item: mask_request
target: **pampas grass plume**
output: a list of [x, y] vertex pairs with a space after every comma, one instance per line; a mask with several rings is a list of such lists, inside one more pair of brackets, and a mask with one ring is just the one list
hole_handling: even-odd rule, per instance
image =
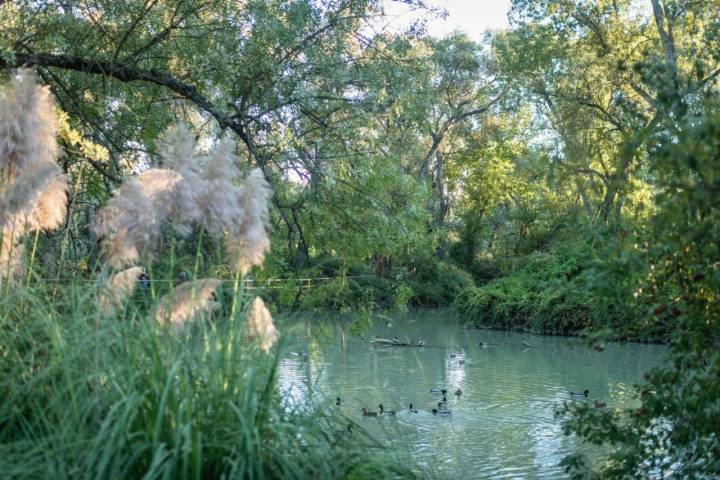
[[102, 292], [99, 298], [99, 304], [100, 310], [103, 314], [108, 315], [114, 313], [116, 309], [121, 307], [123, 303], [134, 291], [138, 279], [144, 272], [143, 267], [132, 267], [115, 274], [108, 280], [106, 289]]
[[162, 148], [160, 154], [164, 168], [168, 168], [182, 175], [182, 181], [175, 189], [173, 197], [172, 220], [174, 229], [181, 235], [188, 235], [192, 230], [192, 226], [202, 221], [204, 213], [200, 207], [201, 198], [205, 193], [206, 188], [199, 173], [200, 167], [198, 160], [194, 155], [195, 145], [195, 140], [189, 129], [184, 124], [180, 124], [173, 129], [168, 130], [162, 140]]
[[102, 240], [103, 249], [109, 264], [114, 268], [121, 268], [125, 265], [136, 262], [143, 252], [150, 253], [153, 245], [159, 237], [162, 223], [168, 218], [174, 207], [175, 190], [183, 179], [182, 175], [171, 170], [161, 169], [150, 169], [136, 177], [126, 180], [106, 206], [99, 211], [95, 231]]
[[269, 209], [269, 199], [273, 193], [260, 169], [254, 169], [247, 176], [239, 193], [239, 203], [245, 207], [245, 214], [243, 220], [239, 225], [240, 229], [237, 233], [229, 235], [226, 244], [226, 251], [231, 260], [231, 265], [245, 276], [253, 265], [260, 266], [264, 263], [265, 254], [270, 248], [270, 243], [267, 233], [266, 227]]
[[20, 69], [0, 95], [0, 227], [2, 231], [2, 246], [0, 250], [0, 278], [16, 277], [22, 268], [22, 250], [19, 240], [27, 232], [56, 229], [64, 223], [67, 205], [67, 180], [57, 163], [59, 152], [56, 137], [58, 128], [54, 101], [48, 87], [37, 85], [35, 73]]
[[64, 224], [67, 211], [67, 194], [68, 186], [66, 176], [60, 173], [58, 167], [58, 173], [52, 178], [47, 186], [37, 200], [33, 213], [30, 228], [32, 230], [54, 230], [60, 227]]
[[153, 168], [125, 182], [106, 206], [99, 212], [96, 234], [103, 239], [103, 246], [108, 262], [116, 269], [138, 260], [143, 251], [150, 252], [158, 238], [163, 222], [170, 221], [179, 235], [188, 235], [194, 225], [202, 225], [210, 234], [225, 238], [226, 251], [233, 269], [245, 275], [253, 265], [261, 266], [270, 245], [266, 229], [268, 219], [269, 201], [272, 191], [260, 169], [252, 170], [242, 182], [236, 183], [240, 174], [236, 165], [238, 160], [234, 153], [235, 144], [228, 140], [220, 141], [206, 157], [194, 155], [195, 142], [190, 131], [185, 126], [179, 126], [164, 136], [161, 156], [165, 169]]
[[238, 234], [246, 214], [245, 206], [241, 203], [239, 194], [241, 187], [233, 182], [239, 177], [240, 173], [235, 165], [237, 159], [233, 152], [235, 144], [227, 139], [219, 143], [215, 148], [203, 161], [202, 176], [199, 180], [203, 185], [197, 189], [203, 192], [199, 199], [199, 206], [202, 212], [202, 224], [210, 233], [221, 236]]
[[187, 322], [203, 312], [210, 312], [219, 307], [219, 303], [213, 300], [213, 294], [222, 281], [212, 278], [208, 278], [183, 283], [161, 298], [155, 311], [155, 320], [162, 324], [171, 324], [173, 331], [177, 336], [183, 331]]
[[268, 352], [272, 347], [279, 337], [279, 333], [274, 325], [272, 317], [264, 302], [260, 297], [256, 297], [251, 304], [247, 316], [248, 335], [253, 339], [259, 340], [261, 350]]
[[19, 69], [0, 98], [0, 169], [10, 168], [14, 174], [34, 164], [56, 162], [59, 152], [56, 140], [57, 130], [57, 122], [55, 112], [55, 104], [48, 86], [38, 86], [35, 73], [26, 69]]

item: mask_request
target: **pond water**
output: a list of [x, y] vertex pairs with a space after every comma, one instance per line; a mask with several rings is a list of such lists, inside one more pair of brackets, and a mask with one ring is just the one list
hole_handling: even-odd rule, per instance
[[[664, 347], [638, 344], [610, 344], [602, 353], [590, 349], [580, 339], [461, 328], [451, 313], [440, 311], [424, 311], [395, 316], [391, 322], [378, 318], [360, 337], [346, 332], [348, 322], [334, 321], [331, 333], [318, 340], [298, 337], [280, 364], [279, 381], [281, 392], [293, 402], [302, 402], [311, 389], [322, 397], [329, 408], [338, 408], [391, 448], [410, 452], [416, 462], [440, 478], [562, 478], [566, 475], [558, 464], [563, 457], [579, 448], [577, 438], [563, 436], [560, 424], [554, 417], [554, 409], [564, 401], [572, 401], [568, 391], [590, 390], [588, 401], [605, 401], [610, 409], [629, 406], [634, 402], [632, 385], [642, 381], [642, 373], [662, 362]], [[381, 346], [368, 342], [371, 335], [387, 338], [423, 339], [428, 346], [422, 348]], [[429, 390], [446, 388], [450, 416], [435, 416], [430, 412], [439, 398]], [[363, 417], [360, 411], [363, 406], [375, 412], [379, 403], [399, 413], [393, 417]], [[415, 415], [406, 411], [409, 402], [421, 411]], [[334, 400], [337, 395], [344, 399], [341, 407], [335, 407]], [[308, 358], [295, 355], [298, 351], [309, 352]], [[491, 345], [485, 348], [479, 346], [481, 341]], [[457, 389], [463, 390], [460, 396], [453, 395]]]

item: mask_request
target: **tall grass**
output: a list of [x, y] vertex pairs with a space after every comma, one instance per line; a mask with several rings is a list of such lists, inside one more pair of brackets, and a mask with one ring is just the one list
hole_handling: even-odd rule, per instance
[[80, 284], [57, 289], [51, 284], [42, 284], [15, 290], [0, 302], [0, 441], [0, 470], [3, 478], [250, 478], [395, 478], [407, 476], [359, 427], [348, 429], [351, 422], [328, 409], [302, 407], [302, 413], [282, 401], [275, 380], [279, 355], [262, 353], [257, 342], [248, 342], [245, 321], [246, 306], [233, 317], [202, 318], [177, 337], [170, 328], [152, 320], [143, 306], [143, 290], [138, 291], [120, 315], [100, 318], [96, 302], [103, 289]]
[[[280, 350], [274, 347], [279, 334], [262, 300], [256, 297], [248, 314], [249, 299], [239, 288], [239, 280], [253, 265], [261, 265], [270, 246], [266, 229], [270, 188], [260, 170], [252, 171], [241, 180], [232, 142], [221, 142], [206, 156], [196, 154], [192, 134], [182, 127], [168, 133], [162, 159], [175, 170], [151, 168], [127, 180], [100, 211], [95, 230], [102, 243], [106, 268], [98, 278], [83, 274], [77, 284], [57, 285], [41, 279], [33, 269], [39, 231], [57, 228], [65, 220], [66, 183], [57, 163], [55, 107], [48, 89], [38, 86], [31, 72], [21, 72], [0, 95], [0, 268], [4, 295], [0, 300], [0, 478], [177, 478], [181, 479], [346, 478], [385, 478], [405, 476], [362, 430], [337, 414], [309, 405], [295, 411], [281, 400], [275, 380]], [[149, 282], [149, 292], [145, 289], [144, 268], [138, 265], [119, 272], [129, 264], [145, 263], [152, 278], [154, 254], [168, 251], [162, 241], [166, 226], [170, 237], [170, 264], [163, 278], [173, 278], [175, 239], [198, 232], [192, 280], [178, 285]], [[225, 263], [235, 272], [232, 293], [222, 292], [222, 280], [215, 278], [198, 279], [203, 231], [225, 244]], [[23, 257], [23, 236], [36, 231], [30, 262]], [[16, 279], [28, 262], [27, 282]], [[115, 271], [108, 281], [102, 281], [108, 266]]]

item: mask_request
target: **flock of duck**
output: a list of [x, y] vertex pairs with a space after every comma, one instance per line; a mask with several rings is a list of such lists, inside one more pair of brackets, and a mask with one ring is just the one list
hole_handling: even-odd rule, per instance
[[[448, 416], [452, 414], [452, 410], [448, 409], [447, 389], [431, 389], [429, 393], [438, 396], [442, 396], [441, 400], [437, 402], [436, 406], [429, 411], [434, 415], [439, 416]], [[374, 411], [368, 410], [365, 406], [361, 410], [362, 416], [368, 417], [391, 416], [395, 416], [398, 412], [395, 410], [387, 410], [382, 404], [378, 404], [378, 411]], [[570, 398], [576, 400], [584, 400], [588, 399], [590, 391], [586, 389], [582, 392], [578, 392], [568, 391]], [[421, 412], [410, 403], [405, 411], [410, 414], [416, 414]], [[606, 402], [596, 401], [593, 404], [595, 408], [603, 408], [607, 407]], [[338, 395], [335, 402], [336, 406], [340, 406], [345, 402]], [[461, 389], [457, 389], [454, 393], [458, 399], [463, 393]]]
[[[452, 411], [448, 409], [447, 389], [431, 389], [429, 393], [438, 396], [442, 396], [441, 400], [437, 402], [436, 407], [430, 410], [433, 415], [440, 416], [447, 416], [451, 415]], [[398, 412], [395, 410], [386, 410], [382, 404], [378, 404], [378, 411], [371, 411], [364, 407], [361, 410], [362, 415], [366, 417], [391, 416], [395, 416]], [[412, 414], [416, 414], [421, 412], [410, 403], [405, 412]], [[458, 389], [454, 392], [455, 396], [459, 398], [462, 394], [462, 390]], [[344, 402], [339, 396], [336, 399], [336, 405], [339, 406]]]
[[[429, 393], [441, 398], [433, 407], [430, 411], [433, 415], [440, 416], [448, 416], [452, 414], [452, 410], [448, 409], [448, 398], [447, 400], [448, 389], [430, 389]], [[398, 412], [395, 410], [388, 410], [380, 403], [377, 411], [372, 411], [365, 407], [360, 410], [363, 417], [395, 416]], [[586, 389], [581, 392], [568, 391], [569, 397], [574, 400], [588, 400], [590, 391]], [[410, 414], [416, 414], [421, 412], [410, 403], [405, 411]], [[607, 403], [602, 401], [597, 400], [592, 404], [596, 408], [603, 408], [607, 407]], [[292, 352], [296, 355], [300, 356], [302, 360], [307, 360], [308, 356], [307, 352]], [[486, 348], [496, 345], [485, 342], [479, 342], [478, 347], [482, 348]], [[345, 401], [337, 395], [335, 404], [340, 407]], [[463, 394], [462, 389], [457, 389], [454, 393], [457, 399]], [[400, 340], [397, 336], [387, 342], [401, 344]], [[531, 348], [531, 345], [524, 341], [520, 343], [526, 348]], [[450, 358], [455, 358], [458, 354], [450, 354]], [[459, 363], [464, 364], [465, 360], [460, 358]], [[413, 345], [416, 346], [424, 346], [424, 340], [421, 345]]]

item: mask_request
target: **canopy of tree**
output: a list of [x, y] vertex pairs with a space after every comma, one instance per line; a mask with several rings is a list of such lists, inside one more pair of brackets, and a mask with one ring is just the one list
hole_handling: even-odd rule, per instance
[[[714, 0], [512, 0], [511, 26], [476, 43], [460, 33], [441, 39], [425, 36], [420, 23], [398, 33], [379, 29], [384, 3], [379, 0], [172, 0], [87, 0], [76, 2], [13, 0], [0, 3], [0, 83], [6, 84], [17, 67], [33, 67], [57, 99], [63, 170], [70, 186], [67, 216], [60, 230], [43, 234], [38, 247], [45, 277], [92, 276], [102, 254], [91, 228], [95, 215], [127, 177], [162, 164], [161, 134], [177, 123], [188, 125], [203, 152], [225, 138], [235, 141], [239, 170], [259, 168], [272, 189], [272, 251], [257, 278], [332, 277], [332, 281], [310, 293], [295, 288], [276, 291], [276, 304], [288, 308], [433, 305], [455, 304], [469, 321], [540, 331], [587, 334], [597, 349], [610, 338], [660, 340], [671, 343], [671, 363], [650, 373], [640, 392], [641, 406], [623, 414], [573, 406], [565, 427], [592, 442], [614, 446], [609, 461], [592, 467], [581, 457], [567, 459], [567, 469], [583, 479], [593, 467], [603, 476], [632, 478], [673, 474], [680, 478], [720, 476], [720, 139], [720, 5]], [[194, 243], [172, 242], [169, 230], [159, 246], [187, 256], [187, 269], [193, 270]], [[204, 268], [225, 276], [229, 270], [209, 241]], [[431, 11], [421, 0], [404, 0], [408, 8]]]

